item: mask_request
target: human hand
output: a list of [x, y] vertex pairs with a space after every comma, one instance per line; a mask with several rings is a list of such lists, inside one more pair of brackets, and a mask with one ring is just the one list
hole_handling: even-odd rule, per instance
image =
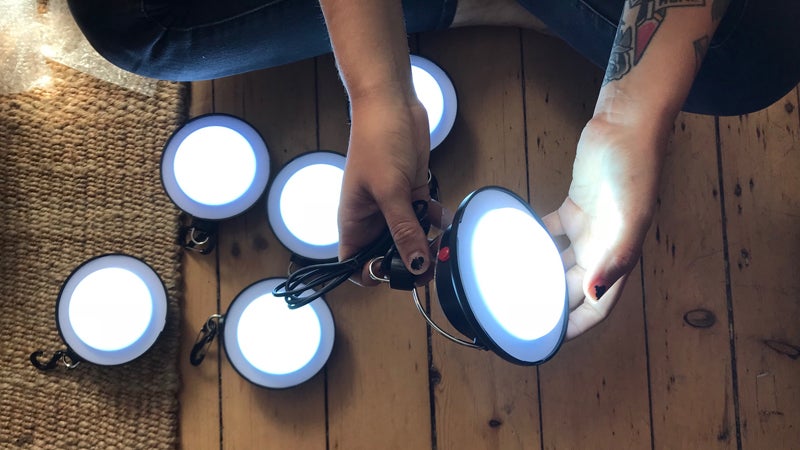
[[566, 271], [570, 313], [566, 339], [572, 339], [604, 320], [621, 294], [629, 273], [638, 262], [643, 241], [652, 220], [661, 164], [666, 143], [666, 133], [663, 128], [650, 132], [648, 127], [622, 120], [612, 120], [597, 116], [586, 125], [581, 135], [573, 168], [573, 178], [567, 198], [558, 210], [544, 217], [543, 221], [553, 236], [567, 235], [571, 245], [561, 253]]
[[[416, 275], [424, 274], [432, 264], [427, 239], [412, 208], [412, 202], [418, 200], [430, 201], [430, 195], [427, 184], [430, 138], [426, 111], [414, 95], [397, 94], [388, 89], [376, 95], [352, 100], [352, 124], [338, 217], [340, 238], [339, 245], [339, 258], [346, 259], [371, 243], [388, 227], [402, 259], [409, 270]], [[354, 279], [362, 285], [374, 285], [366, 269]]]

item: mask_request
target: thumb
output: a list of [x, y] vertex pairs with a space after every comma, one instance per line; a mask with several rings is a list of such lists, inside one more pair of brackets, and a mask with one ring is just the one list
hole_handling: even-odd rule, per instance
[[384, 216], [393, 239], [404, 264], [411, 273], [418, 275], [425, 273], [429, 269], [431, 257], [426, 236], [413, 210], [410, 196], [394, 196], [377, 202]]
[[583, 287], [586, 297], [597, 301], [619, 280], [631, 272], [638, 262], [641, 252], [641, 243], [635, 239], [623, 240], [608, 248], [598, 260], [594, 268], [588, 270], [584, 279], [584, 285]]

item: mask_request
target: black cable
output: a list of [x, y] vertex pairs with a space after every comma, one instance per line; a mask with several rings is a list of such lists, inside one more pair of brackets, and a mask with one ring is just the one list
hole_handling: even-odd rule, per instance
[[[290, 309], [295, 309], [306, 305], [334, 289], [347, 280], [373, 258], [386, 255], [396, 250], [388, 228], [369, 246], [352, 257], [344, 261], [311, 265], [299, 269], [291, 274], [288, 278], [273, 289], [273, 296], [284, 297]], [[412, 205], [418, 219], [421, 223], [426, 221], [428, 205], [426, 201], [415, 201]]]

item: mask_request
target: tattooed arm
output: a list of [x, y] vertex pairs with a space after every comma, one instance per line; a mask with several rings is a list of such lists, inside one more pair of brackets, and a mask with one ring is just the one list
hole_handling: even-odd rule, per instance
[[648, 109], [657, 108], [664, 117], [662, 121], [670, 125], [683, 103], [708, 47], [712, 35], [730, 0], [625, 0], [625, 6], [612, 49], [596, 111], [602, 113], [608, 108], [615, 109], [606, 102], [613, 103], [618, 95], [626, 96], [646, 105]]
[[578, 146], [568, 198], [557, 211], [544, 218], [552, 234], [568, 236], [572, 245], [562, 254], [567, 273], [571, 314], [567, 337], [572, 338], [584, 332], [605, 318], [620, 295], [628, 275], [639, 260], [642, 244], [653, 215], [660, 171], [669, 131], [687, 95], [715, 29], [727, 6], [728, 0], [625, 0], [625, 5], [593, 117], [583, 130]]

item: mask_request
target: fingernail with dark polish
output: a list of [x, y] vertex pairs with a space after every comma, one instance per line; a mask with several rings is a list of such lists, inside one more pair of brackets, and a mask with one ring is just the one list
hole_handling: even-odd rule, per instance
[[425, 258], [423, 256], [419, 255], [414, 257], [413, 257], [410, 264], [411, 269], [415, 272], [420, 272], [425, 262]]
[[595, 290], [595, 296], [598, 301], [607, 291], [607, 287], [604, 285], [596, 285], [594, 286]]

